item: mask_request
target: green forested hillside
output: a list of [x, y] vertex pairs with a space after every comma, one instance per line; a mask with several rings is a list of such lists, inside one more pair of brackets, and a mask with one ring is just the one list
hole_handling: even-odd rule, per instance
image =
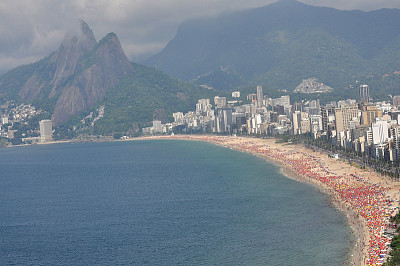
[[109, 134], [115, 132], [126, 132], [130, 130], [134, 130], [137, 126], [141, 127], [145, 126], [154, 119], [160, 120], [164, 122], [172, 121], [172, 114], [173, 112], [194, 110], [198, 99], [206, 97], [213, 97], [215, 92], [181, 81], [174, 79], [163, 73], [152, 68], [132, 63], [135, 70], [133, 74], [125, 76], [115, 88], [109, 90], [106, 95], [104, 101], [98, 104], [105, 106], [105, 116], [95, 124], [94, 131], [95, 134]]
[[[199, 84], [206, 84], [217, 89], [230, 90], [238, 87], [247, 92], [246, 88], [258, 85], [275, 92], [281, 89], [292, 91], [303, 79], [314, 77], [340, 91], [372, 74], [382, 74], [400, 70], [400, 9], [383, 9], [369, 12], [357, 11], [343, 11], [330, 8], [310, 6], [293, 0], [282, 0], [268, 6], [227, 14], [212, 18], [194, 20], [182, 23], [174, 39], [158, 54], [143, 62], [174, 76]], [[383, 86], [389, 91], [400, 87], [400, 79], [393, 79], [391, 84]]]

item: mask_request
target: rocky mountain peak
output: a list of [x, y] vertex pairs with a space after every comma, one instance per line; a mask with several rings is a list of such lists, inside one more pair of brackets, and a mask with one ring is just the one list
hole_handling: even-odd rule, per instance
[[88, 25], [84, 20], [80, 20], [80, 27], [82, 34], [88, 38], [89, 39], [94, 40], [92, 41], [96, 42], [94, 35], [92, 31]]
[[[125, 54], [118, 38], [115, 33], [110, 33], [98, 42], [96, 40], [92, 31], [86, 22], [81, 20], [75, 30], [67, 34], [57, 50], [41, 60], [30, 65], [20, 67], [11, 71], [3, 77], [4, 82], [0, 84], [0, 92], [13, 89], [17, 91], [20, 99], [24, 102], [50, 103], [54, 109], [52, 116], [53, 122], [55, 126], [62, 124], [72, 117], [92, 107], [104, 98], [108, 89], [114, 88], [123, 76], [134, 73], [134, 67]], [[12, 78], [17, 76], [22, 78]]]
[[103, 64], [107, 65], [108, 67], [118, 71], [121, 74], [126, 74], [134, 70], [130, 61], [124, 52], [120, 42], [118, 38], [115, 33], [109, 33], [101, 40], [99, 42], [96, 48], [96, 54]]
[[106, 94], [107, 89], [115, 86], [122, 77], [134, 71], [133, 66], [125, 54], [118, 38], [115, 33], [109, 33], [92, 49], [79, 61], [74, 78], [67, 86], [63, 88], [62, 94], [57, 103], [52, 118], [53, 122], [56, 126], [61, 124], [67, 120], [72, 116], [94, 106], [99, 101], [103, 99]]
[[[38, 97], [42, 90], [50, 87], [50, 93], [47, 97], [52, 97], [56, 95], [60, 86], [74, 74], [78, 63], [85, 54], [96, 46], [97, 42], [92, 31], [87, 24], [87, 23], [81, 20], [80, 25], [77, 31], [68, 33], [57, 50], [48, 57], [45, 60], [50, 72], [41, 72], [27, 80], [19, 94], [24, 101], [31, 101]], [[49, 77], [51, 78], [49, 83]]]

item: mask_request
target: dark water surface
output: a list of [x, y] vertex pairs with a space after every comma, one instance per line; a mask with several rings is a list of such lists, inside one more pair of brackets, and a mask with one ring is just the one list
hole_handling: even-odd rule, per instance
[[326, 198], [309, 185], [290, 180], [282, 175], [277, 167], [255, 156], [199, 142], [165, 140], [105, 143], [63, 144], [10, 148], [0, 150], [0, 265], [94, 265], [295, 265], [341, 265], [349, 259], [349, 249], [353, 241], [347, 223], [342, 214], [329, 205]]

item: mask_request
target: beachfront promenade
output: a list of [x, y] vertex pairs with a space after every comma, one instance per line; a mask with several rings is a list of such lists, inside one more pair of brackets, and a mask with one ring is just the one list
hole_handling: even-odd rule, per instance
[[294, 145], [284, 145], [275, 143], [275, 140], [269, 139], [265, 140], [254, 138], [207, 136], [174, 136], [172, 137], [159, 137], [157, 138], [195, 140], [208, 142], [251, 153], [273, 161], [284, 167], [284, 172], [290, 177], [317, 185], [330, 195], [336, 207], [347, 213], [347, 218], [352, 226], [358, 240], [352, 256], [352, 264], [359, 265], [378, 265], [385, 261], [390, 243], [391, 237], [384, 234], [389, 222], [390, 217], [395, 215], [398, 210], [399, 190], [399, 183], [388, 180], [372, 172], [365, 171], [340, 161], [330, 158], [325, 154]]

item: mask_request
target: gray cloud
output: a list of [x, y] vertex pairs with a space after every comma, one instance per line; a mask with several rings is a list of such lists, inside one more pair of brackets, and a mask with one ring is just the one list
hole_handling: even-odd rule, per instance
[[[257, 7], [269, 4], [276, 0], [185, 0], [71, 0], [67, 1], [59, 0], [1, 0], [0, 7], [0, 74], [19, 65], [33, 62], [56, 50], [66, 33], [77, 27], [79, 17], [84, 19], [92, 29], [98, 40], [110, 32], [115, 32], [119, 38], [126, 53], [135, 62], [161, 50], [175, 34], [178, 25], [185, 20], [198, 17], [213, 16], [225, 12], [247, 8]], [[396, 0], [301, 0], [305, 3], [320, 6], [327, 6], [340, 9], [351, 9], [372, 10], [382, 8], [400, 8], [400, 1]]]

